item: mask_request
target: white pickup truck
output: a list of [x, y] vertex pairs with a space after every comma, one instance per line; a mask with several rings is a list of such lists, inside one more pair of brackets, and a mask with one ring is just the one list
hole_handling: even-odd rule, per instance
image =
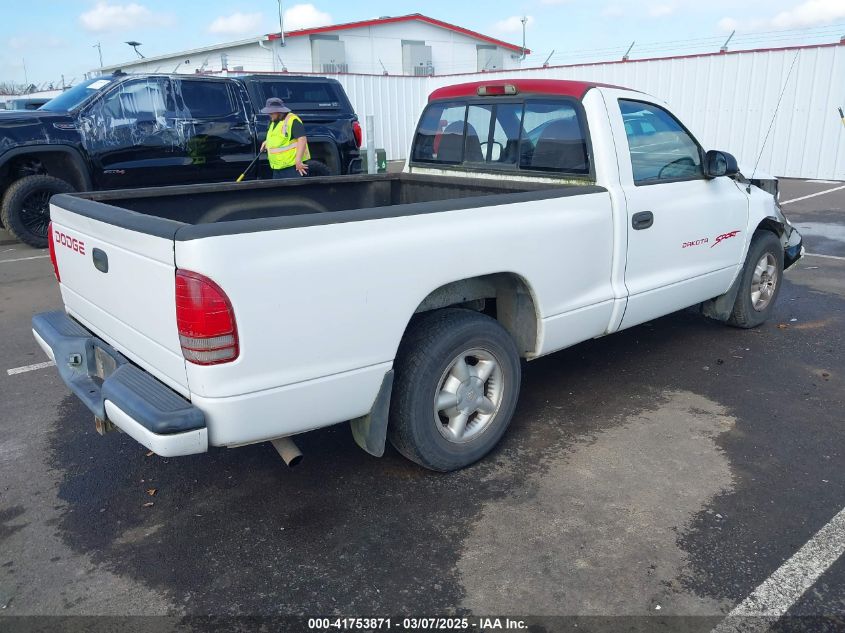
[[430, 469], [449, 472], [478, 460], [496, 445], [512, 419], [520, 388], [522, 362], [695, 305], [704, 315], [741, 327], [754, 327], [768, 318], [780, 289], [783, 270], [802, 257], [801, 237], [778, 208], [775, 181], [745, 180], [730, 153], [706, 150], [663, 102], [639, 92], [591, 83], [542, 80], [494, 80], [442, 88], [433, 93], [421, 117], [404, 172], [396, 174], [158, 188], [55, 196], [51, 202], [50, 250], [66, 310], [34, 316], [33, 333], [70, 388], [94, 414], [100, 432], [117, 427], [162, 456], [183, 455], [271, 440], [289, 461], [298, 458], [290, 436], [349, 420], [355, 440], [372, 455], [382, 455], [387, 438], [406, 457]]

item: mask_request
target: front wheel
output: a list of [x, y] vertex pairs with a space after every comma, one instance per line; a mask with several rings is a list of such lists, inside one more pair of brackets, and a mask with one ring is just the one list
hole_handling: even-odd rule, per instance
[[46, 175], [31, 175], [20, 179], [11, 184], [4, 195], [0, 215], [7, 230], [22, 243], [38, 248], [47, 247], [47, 235], [50, 218], [49, 201], [54, 194], [74, 192], [74, 188], [67, 182], [58, 178]]
[[515, 410], [521, 379], [520, 357], [513, 339], [497, 321], [483, 314], [463, 309], [447, 309], [423, 314], [411, 326], [400, 346], [395, 365], [395, 378], [388, 431], [390, 441], [398, 451], [411, 460], [429, 469], [446, 472], [465, 467], [480, 459], [495, 447], [507, 428]]
[[739, 283], [739, 289], [732, 313], [728, 320], [729, 324], [742, 328], [752, 328], [761, 324], [769, 318], [780, 290], [783, 273], [783, 248], [779, 239], [770, 231], [758, 231], [753, 237]]

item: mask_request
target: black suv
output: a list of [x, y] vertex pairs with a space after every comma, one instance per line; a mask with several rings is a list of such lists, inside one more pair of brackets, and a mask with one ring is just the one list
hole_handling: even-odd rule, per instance
[[[310, 176], [361, 173], [361, 126], [341, 85], [335, 80], [322, 77], [275, 75], [254, 75], [235, 77], [213, 77], [196, 75], [118, 74], [86, 80], [34, 111], [0, 112], [0, 219], [7, 230], [24, 243], [38, 247], [46, 246], [50, 196], [56, 193], [235, 180], [249, 165], [266, 133], [269, 118], [258, 113], [268, 97], [280, 97], [303, 120], [311, 154]], [[269, 177], [269, 166], [265, 158], [250, 177]]]

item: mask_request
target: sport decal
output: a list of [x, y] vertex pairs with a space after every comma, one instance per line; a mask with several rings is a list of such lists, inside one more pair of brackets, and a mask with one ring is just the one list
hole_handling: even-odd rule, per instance
[[711, 248], [715, 247], [717, 245], [721, 242], [728, 239], [732, 238], [739, 234], [742, 231], [736, 230], [717, 236], [715, 241]]

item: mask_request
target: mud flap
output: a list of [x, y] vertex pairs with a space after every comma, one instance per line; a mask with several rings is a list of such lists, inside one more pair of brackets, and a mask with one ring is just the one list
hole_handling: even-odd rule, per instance
[[370, 413], [364, 416], [351, 420], [350, 425], [354, 439], [361, 448], [373, 456], [380, 457], [384, 454], [392, 387], [395, 373], [391, 369], [385, 375], [381, 386]]
[[700, 312], [706, 317], [719, 321], [726, 322], [730, 317], [734, 307], [742, 279], [742, 271], [741, 269], [732, 285], [726, 293], [715, 298], [704, 302], [700, 306]]

